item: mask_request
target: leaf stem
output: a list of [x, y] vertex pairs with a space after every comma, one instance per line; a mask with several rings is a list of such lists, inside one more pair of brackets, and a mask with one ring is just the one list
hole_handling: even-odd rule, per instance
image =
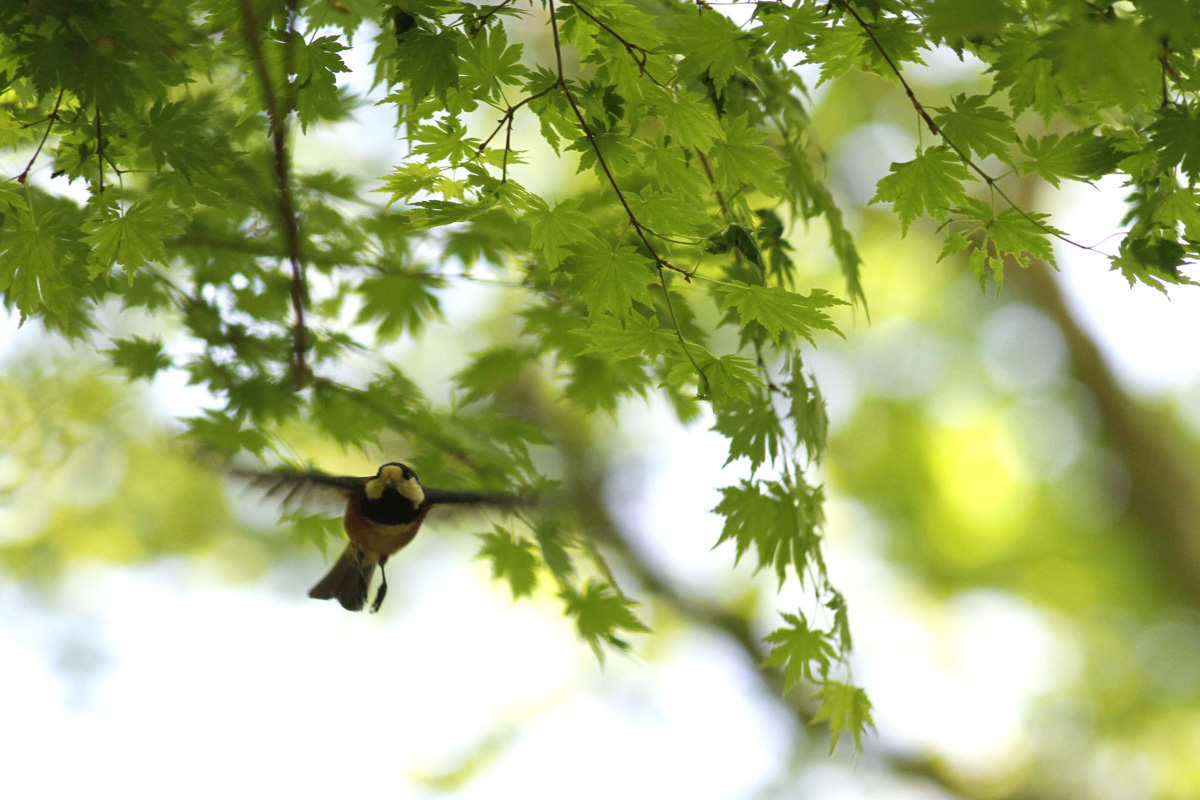
[[709, 397], [710, 387], [708, 379], [703, 367], [698, 363], [693, 355], [679, 323], [667, 285], [665, 273], [659, 269], [658, 276], [663, 289], [665, 301], [675, 330], [684, 352], [700, 377], [700, 389], [698, 396], [702, 398]]

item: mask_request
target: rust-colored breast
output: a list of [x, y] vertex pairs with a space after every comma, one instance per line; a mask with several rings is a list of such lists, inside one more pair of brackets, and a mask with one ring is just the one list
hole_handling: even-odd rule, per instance
[[391, 555], [406, 546], [415, 536], [428, 510], [428, 506], [422, 507], [416, 519], [410, 522], [394, 525], [375, 523], [363, 514], [362, 505], [363, 498], [361, 494], [357, 494], [349, 499], [343, 522], [347, 537], [368, 555], [378, 556]]

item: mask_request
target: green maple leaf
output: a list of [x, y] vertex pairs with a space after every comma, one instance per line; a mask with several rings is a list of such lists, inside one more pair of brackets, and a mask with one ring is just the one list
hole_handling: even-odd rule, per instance
[[1100, 107], [1111, 105], [1130, 111], [1157, 108], [1161, 101], [1161, 65], [1158, 60], [1161, 42], [1141, 25], [1129, 20], [1102, 20], [1083, 17], [1074, 25], [1056, 26], [1045, 34], [1045, 53], [1053, 60], [1057, 77], [1062, 80], [1072, 94]]
[[665, 126], [671, 137], [685, 147], [695, 148], [704, 152], [708, 152], [714, 139], [722, 136], [722, 130], [713, 109], [712, 104], [699, 95], [685, 90], [675, 91], [664, 89], [660, 91], [658, 108]]
[[513, 347], [499, 347], [474, 355], [471, 363], [454, 376], [455, 384], [464, 391], [460, 402], [465, 405], [485, 397], [491, 396], [504, 387], [510, 385], [514, 378], [526, 368], [531, 360], [531, 353], [524, 349]]
[[210, 450], [223, 457], [230, 457], [242, 451], [258, 454], [264, 451], [269, 444], [266, 434], [259, 428], [252, 425], [248, 425], [228, 414], [210, 409], [205, 411], [204, 416], [182, 420], [187, 424], [187, 436], [206, 450]]
[[835, 324], [822, 309], [847, 303], [824, 291], [815, 288], [808, 296], [777, 287], [754, 286], [735, 281], [717, 285], [722, 308], [735, 308], [744, 325], [754, 321], [763, 326], [777, 342], [784, 332], [799, 335], [815, 345], [813, 331], [819, 329], [828, 330], [841, 335]]
[[654, 322], [633, 311], [624, 322], [608, 316], [603, 316], [594, 320], [591, 325], [579, 332], [589, 341], [582, 353], [597, 353], [615, 360], [645, 357], [653, 358], [665, 350], [664, 335], [657, 330]]
[[792, 487], [781, 481], [742, 481], [738, 486], [721, 488], [722, 501], [712, 510], [726, 518], [717, 546], [729, 540], [735, 544], [735, 564], [753, 546], [757, 553], [756, 571], [769, 567], [773, 568], [781, 586], [786, 576], [787, 567], [791, 565], [797, 574], [801, 574], [818, 547], [819, 537], [816, 530], [822, 521], [823, 490], [819, 487], [813, 488], [802, 485]]
[[[709, 392], [708, 397], [715, 405], [730, 402], [749, 401], [751, 388], [763, 385], [757, 373], [757, 365], [753, 360], [732, 354], [718, 357], [706, 350], [692, 345], [693, 356], [703, 373], [704, 381], [701, 386], [706, 382]], [[672, 352], [668, 353], [671, 362], [664, 381], [666, 385], [683, 386], [700, 379], [696, 369], [676, 341]]]
[[364, 301], [356, 317], [356, 324], [375, 324], [376, 334], [383, 340], [393, 339], [406, 332], [418, 333], [426, 322], [441, 315], [440, 304], [436, 291], [444, 286], [444, 281], [434, 276], [415, 274], [391, 274], [364, 279], [356, 289]]
[[1013, 208], [1008, 208], [993, 217], [987, 225], [988, 241], [1000, 255], [1013, 258], [1022, 267], [1029, 267], [1036, 258], [1056, 266], [1053, 250], [1049, 236], [1063, 232], [1048, 224], [1049, 214], [1026, 212]]
[[797, 357], [793, 360], [791, 380], [786, 384], [791, 398], [788, 416], [794, 423], [798, 440], [804, 444], [809, 461], [817, 461], [825, 449], [828, 427], [828, 419], [824, 400], [815, 381], [804, 377], [801, 360]]
[[458, 86], [459, 77], [458, 62], [458, 43], [462, 35], [451, 31], [430, 32], [420, 28], [413, 28], [401, 36], [394, 54], [396, 80], [408, 83], [413, 99], [419, 101], [432, 91], [445, 104], [449, 88]]
[[960, 0], [931, 0], [925, 6], [926, 28], [931, 39], [944, 41], [952, 47], [959, 49], [963, 47], [965, 41], [986, 41], [999, 34], [1005, 26], [1018, 20], [1020, 16], [1002, 0], [974, 0], [968, 4]]
[[37, 224], [25, 215], [15, 215], [9, 215], [8, 225], [14, 225], [27, 221], [27, 227], [7, 227], [0, 231], [0, 289], [15, 305], [20, 313], [22, 322], [46, 304], [48, 310], [65, 312], [65, 307], [55, 309], [51, 307], [57, 296], [52, 289], [62, 278], [58, 263], [58, 242], [44, 216]]
[[638, 604], [616, 591], [611, 585], [589, 581], [581, 592], [569, 586], [559, 594], [565, 605], [565, 614], [574, 618], [577, 632], [591, 647], [599, 660], [603, 661], [604, 655], [601, 645], [606, 644], [621, 650], [629, 650], [630, 644], [618, 635], [624, 632], [640, 633], [650, 632], [648, 628], [639, 620], [633, 610]]
[[972, 224], [957, 231], [947, 237], [939, 260], [952, 253], [973, 247], [970, 264], [981, 286], [985, 287], [989, 273], [999, 288], [1003, 285], [1005, 259], [1011, 259], [1021, 267], [1029, 267], [1037, 258], [1054, 264], [1054, 256], [1049, 236], [1062, 233], [1048, 224], [1048, 215], [1009, 208], [997, 214], [989, 203], [975, 198], [968, 198], [960, 210]]
[[569, 201], [558, 204], [552, 209], [543, 203], [533, 211], [526, 214], [526, 219], [530, 225], [530, 243], [533, 248], [541, 250], [548, 266], [555, 270], [570, 253], [570, 246], [586, 242], [599, 247], [599, 242], [590, 229], [591, 221], [587, 215], [578, 210], [579, 201]]
[[596, 316], [608, 312], [619, 318], [628, 316], [635, 301], [652, 305], [648, 284], [654, 277], [652, 264], [633, 247], [622, 245], [611, 247], [598, 242], [579, 249], [579, 255], [572, 259], [574, 266], [573, 286], [577, 286], [591, 315]]
[[860, 26], [851, 20], [845, 23], [828, 27], [817, 36], [809, 54], [810, 63], [821, 64], [821, 71], [817, 86], [844, 74], [854, 68], [866, 68], [871, 58], [869, 51], [874, 45], [864, 34]]
[[[717, 544], [732, 540], [735, 545], [735, 563], [738, 563], [762, 533], [775, 525], [778, 512], [777, 504], [771, 496], [764, 495], [757, 484], [744, 480], [738, 486], [721, 488], [722, 500], [712, 511], [724, 516], [726, 520]], [[760, 562], [759, 569], [764, 565]]]
[[751, 387], [762, 384], [757, 372], [757, 365], [753, 360], [740, 356], [730, 354], [709, 360], [699, 360], [716, 402], [748, 398]]
[[488, 98], [499, 98], [503, 86], [515, 84], [530, 74], [521, 64], [522, 48], [520, 44], [509, 45], [505, 28], [499, 24], [485, 28], [467, 42], [463, 49], [462, 79], [469, 85], [482, 87], [481, 95]]
[[335, 384], [318, 383], [314, 388], [309, 406], [311, 422], [318, 430], [343, 447], [356, 447], [364, 451], [369, 447], [378, 446], [380, 421], [375, 415], [362, 413], [370, 400], [362, 390], [339, 386]]
[[918, 153], [912, 161], [892, 163], [890, 174], [879, 181], [876, 194], [870, 202], [892, 202], [905, 232], [913, 220], [924, 213], [940, 221], [945, 221], [949, 216], [951, 208], [965, 198], [964, 182], [971, 176], [956, 154], [948, 147], [936, 146]]
[[508, 582], [514, 600], [531, 595], [537, 583], [537, 569], [540, 563], [533, 544], [527, 540], [514, 537], [512, 533], [498, 526], [494, 526], [494, 531], [478, 535], [483, 544], [477, 558], [485, 558], [490, 561], [493, 580], [504, 580]]
[[1194, 182], [1200, 179], [1200, 114], [1195, 105], [1171, 105], [1159, 110], [1157, 114], [1158, 118], [1149, 129], [1152, 144], [1161, 151], [1161, 157], [1167, 165], [1177, 166]]
[[115, 347], [105, 351], [109, 356], [115, 366], [124, 370], [131, 379], [151, 378], [160, 371], [169, 368], [173, 361], [162, 351], [162, 343], [156, 340], [148, 340], [137, 336], [131, 339], [118, 339], [114, 341]]
[[744, 456], [750, 460], [752, 474], [769, 458], [774, 461], [780, 451], [784, 433], [779, 418], [768, 399], [760, 395], [752, 398], [750, 402], [727, 403], [715, 409], [717, 418], [713, 429], [725, 436], [729, 441], [729, 451], [725, 466]]
[[1015, 28], [996, 43], [997, 56], [992, 63], [991, 70], [995, 75], [995, 90], [1007, 88], [1014, 116], [1019, 116], [1025, 109], [1032, 108], [1047, 121], [1063, 108], [1064, 81], [1059, 77], [1054, 61], [1047, 57], [1045, 43], [1034, 31]]
[[561, 585], [570, 579], [574, 572], [572, 560], [567, 548], [568, 537], [559, 521], [552, 518], [538, 519], [533, 528], [533, 534], [541, 553], [542, 560]]
[[803, 678], [814, 681], [824, 677], [836, 652], [827, 632], [810, 629], [802, 612], [797, 615], [782, 614], [788, 626], [775, 630], [765, 640], [775, 645], [761, 666], [785, 668], [784, 693], [788, 691]]
[[204, 168], [211, 169], [215, 164], [224, 161], [228, 153], [224, 143], [216, 143], [203, 135], [203, 130], [196, 123], [196, 115], [201, 112], [189, 101], [169, 102], [159, 101], [149, 108], [144, 117], [133, 124], [132, 132], [139, 146], [148, 151], [156, 166], [160, 169], [168, 163], [175, 169], [190, 176], [194, 170]]
[[811, 63], [821, 64], [821, 76], [818, 85], [841, 75], [855, 68], [875, 71], [883, 75], [892, 76], [893, 64], [909, 61], [924, 64], [918, 52], [928, 42], [924, 32], [913, 22], [898, 16], [880, 16], [870, 23], [872, 36], [868, 35], [857, 21], [847, 17], [840, 24], [827, 28], [816, 37], [816, 42], [807, 56]]
[[831, 736], [831, 754], [835, 751], [841, 734], [849, 733], [854, 737], [856, 751], [861, 751], [861, 738], [867, 726], [875, 727], [871, 714], [872, 705], [863, 689], [847, 684], [835, 681], [825, 681], [817, 696], [821, 700], [821, 704], [813, 719], [814, 722], [829, 721]]
[[832, 597], [825, 603], [826, 607], [834, 613], [832, 631], [837, 637], [842, 654], [848, 653], [852, 648], [852, 640], [849, 623], [848, 612], [845, 600], [840, 592], [832, 591]]
[[780, 172], [787, 164], [773, 149], [762, 144], [766, 137], [765, 133], [750, 125], [744, 116], [727, 120], [724, 133], [713, 142], [711, 152], [715, 162], [715, 178], [719, 187], [726, 192], [736, 192], [744, 186], [750, 186], [766, 196], [776, 196], [784, 192]]
[[596, 52], [598, 46], [596, 35], [598, 30], [592, 22], [569, 5], [565, 5], [559, 13], [560, 24], [559, 31], [562, 40], [574, 45], [577, 55], [581, 62], [586, 62], [592, 54]]
[[825, 12], [815, 4], [808, 3], [791, 6], [784, 4], [771, 3], [758, 6], [758, 15], [761, 22], [761, 30], [770, 44], [768, 50], [774, 55], [780, 58], [792, 51], [808, 49], [824, 31], [827, 25]]
[[[1164, 235], [1143, 225], [1135, 225], [1133, 230], [1122, 240], [1118, 255], [1111, 259], [1112, 267], [1120, 270], [1131, 286], [1136, 282], [1141, 282], [1166, 294], [1166, 284], [1197, 284], [1179, 270], [1189, 255], [1189, 249], [1173, 235]], [[1194, 245], [1191, 251], [1194, 257], [1195, 251]]]
[[934, 109], [934, 119], [946, 139], [964, 150], [969, 150], [981, 156], [995, 155], [1007, 163], [1013, 163], [1009, 145], [1018, 140], [1011, 118], [1006, 114], [988, 103], [988, 97], [983, 95], [968, 96], [960, 94], [953, 101], [952, 108], [943, 107]]
[[1057, 189], [1062, 178], [1077, 179], [1083, 176], [1083, 164], [1088, 143], [1093, 137], [1089, 131], [1074, 131], [1061, 137], [1055, 133], [1040, 138], [1030, 137], [1020, 142], [1020, 149], [1030, 160], [1020, 162], [1019, 167], [1023, 174], [1035, 173]]
[[319, 37], [307, 44], [302, 37], [296, 34], [292, 49], [295, 54], [297, 78], [296, 107], [297, 117], [303, 130], [307, 131], [309, 125], [319, 120], [334, 120], [348, 116], [348, 110], [340, 95], [336, 82], [336, 74], [350, 71], [339, 54], [348, 48], [335, 36]]
[[283, 518], [292, 525], [295, 536], [301, 543], [312, 543], [321, 553], [323, 557], [328, 555], [330, 542], [343, 542], [341, 520], [337, 517], [333, 517], [326, 515], [297, 513], [293, 512], [288, 514]]
[[[412, 148], [413, 155], [422, 155], [429, 164], [445, 160], [456, 166], [473, 158], [478, 153], [479, 141], [467, 136], [467, 128], [459, 118], [446, 118], [437, 121], [436, 125], [427, 125], [416, 127], [412, 139], [421, 143]], [[517, 163], [516, 155], [509, 153], [509, 163]]]
[[165, 263], [167, 256], [163, 240], [180, 232], [173, 213], [167, 208], [140, 201], [123, 212], [110, 208], [85, 222], [81, 228], [85, 233], [84, 239], [92, 248], [91, 276], [95, 277], [105, 273], [116, 263], [125, 268], [127, 278], [132, 282], [136, 269], [148, 263]]
[[399, 201], [407, 202], [418, 193], [432, 190], [442, 177], [442, 170], [434, 165], [413, 161], [398, 167], [384, 178], [384, 185], [372, 191], [391, 195], [388, 206]]
[[396, 221], [409, 232], [418, 232], [472, 219], [491, 210], [496, 207], [496, 200], [489, 199], [480, 202], [468, 203], [459, 203], [435, 200], [419, 201], [413, 203]]
[[[678, 235], [700, 236], [711, 230], [714, 220], [710, 210], [696, 204], [695, 195], [689, 195], [684, 187], [672, 187], [663, 191], [646, 188], [638, 192], [626, 192], [626, 199], [635, 217], [648, 228], [655, 231], [669, 231]], [[658, 162], [657, 153], [651, 162]]]
[[875, 35], [870, 45], [865, 52], [871, 60], [871, 67], [882, 74], [891, 74], [892, 67], [884, 57], [884, 52], [894, 64], [910, 62], [924, 65], [925, 61], [920, 57], [920, 51], [928, 46], [927, 34], [916, 21], [902, 15], [890, 16], [880, 16], [871, 26], [871, 32]]
[[726, 86], [735, 73], [745, 68], [751, 58], [751, 49], [754, 37], [739, 30], [728, 17], [716, 12], [678, 16], [672, 31], [674, 38], [672, 46], [678, 48], [676, 52], [686, 54], [679, 68], [688, 74], [700, 75], [707, 72], [718, 94], [723, 93]]

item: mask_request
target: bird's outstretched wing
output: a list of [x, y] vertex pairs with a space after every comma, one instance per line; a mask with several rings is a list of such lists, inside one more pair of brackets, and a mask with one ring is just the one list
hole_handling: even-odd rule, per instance
[[354, 494], [362, 492], [369, 477], [335, 476], [316, 471], [306, 471], [283, 468], [267, 471], [235, 469], [230, 472], [235, 476], [248, 480], [253, 487], [263, 490], [265, 497], [277, 499], [284, 505], [308, 502], [315, 494], [318, 499], [327, 501], [338, 499], [343, 501]]
[[422, 486], [426, 505], [463, 505], [488, 506], [502, 508], [509, 508], [531, 504], [529, 499], [514, 495], [443, 489]]

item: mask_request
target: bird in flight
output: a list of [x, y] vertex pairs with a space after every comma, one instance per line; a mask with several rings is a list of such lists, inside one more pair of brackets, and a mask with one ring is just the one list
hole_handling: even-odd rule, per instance
[[389, 557], [413, 540], [430, 510], [439, 506], [486, 506], [510, 509], [524, 502], [518, 496], [443, 489], [423, 486], [412, 468], [400, 462], [390, 462], [381, 466], [375, 475], [369, 477], [335, 476], [320, 472], [284, 469], [269, 471], [236, 470], [235, 474], [249, 479], [253, 485], [264, 489], [268, 497], [285, 493], [281, 502], [288, 503], [307, 490], [318, 490], [340, 496], [346, 502], [343, 525], [349, 543], [327, 575], [310, 590], [309, 596], [316, 599], [336, 599], [347, 610], [360, 611], [366, 603], [370, 582], [376, 567], [380, 570], [382, 582], [371, 605], [371, 613], [378, 611], [387, 593], [387, 582], [384, 567]]

